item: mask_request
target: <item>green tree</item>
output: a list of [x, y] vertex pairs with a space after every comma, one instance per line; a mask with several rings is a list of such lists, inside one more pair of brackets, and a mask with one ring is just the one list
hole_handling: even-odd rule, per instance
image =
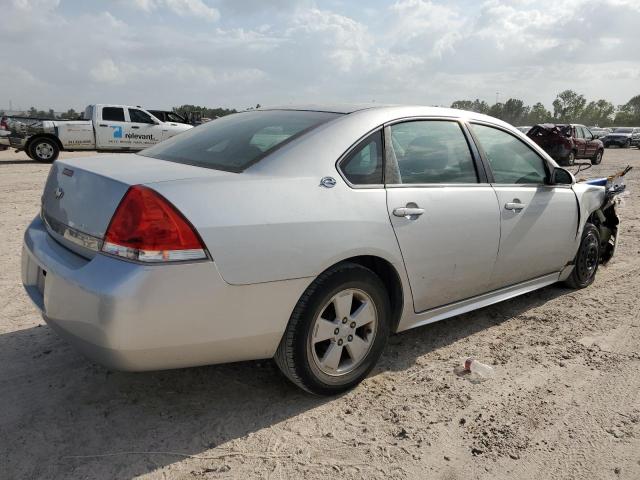
[[502, 110], [502, 115], [501, 119], [515, 126], [525, 124], [530, 108], [530, 107], [525, 105], [521, 99], [509, 98], [504, 104]]
[[63, 112], [60, 116], [61, 119], [72, 120], [76, 120], [80, 118], [80, 115], [72, 108], [70, 108], [67, 112]]
[[477, 99], [472, 101], [470, 100], [457, 100], [452, 103], [451, 108], [459, 109], [464, 110], [471, 111], [484, 114], [488, 114], [490, 108], [488, 104], [484, 101]]
[[640, 95], [636, 95], [625, 104], [619, 106], [615, 118], [614, 124], [621, 126], [636, 126], [640, 125]]
[[604, 127], [612, 124], [613, 116], [615, 109], [614, 105], [610, 102], [601, 98], [600, 100], [589, 102], [585, 108], [582, 115], [581, 122], [590, 126], [595, 126]]
[[488, 115], [501, 119], [503, 118], [504, 114], [504, 103], [500, 102], [494, 104], [489, 108]]
[[583, 111], [586, 103], [585, 97], [571, 90], [565, 90], [557, 95], [556, 99], [553, 101], [554, 115], [555, 120], [561, 122], [575, 122], [582, 118]]
[[537, 124], [549, 122], [552, 120], [552, 115], [550, 111], [546, 109], [546, 108], [542, 103], [538, 102], [531, 107], [528, 113], [526, 123], [531, 126]]

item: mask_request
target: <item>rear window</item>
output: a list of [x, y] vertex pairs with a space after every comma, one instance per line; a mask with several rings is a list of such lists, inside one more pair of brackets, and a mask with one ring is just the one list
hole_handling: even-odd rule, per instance
[[613, 133], [632, 133], [633, 128], [617, 128], [613, 130]]
[[104, 107], [102, 110], [102, 119], [106, 121], [120, 121], [124, 122], [125, 120], [124, 113], [124, 109], [120, 107]]
[[244, 112], [230, 115], [215, 120], [176, 136], [141, 152], [140, 155], [165, 160], [233, 172], [240, 172], [257, 162], [287, 142], [315, 127], [341, 115], [336, 113], [305, 111], [281, 110]]

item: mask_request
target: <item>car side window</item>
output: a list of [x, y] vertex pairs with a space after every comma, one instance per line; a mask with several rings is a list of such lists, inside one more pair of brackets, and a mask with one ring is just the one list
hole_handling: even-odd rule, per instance
[[458, 122], [441, 120], [421, 120], [404, 122], [392, 125], [390, 131], [392, 153], [395, 157], [398, 165], [399, 183], [406, 184], [478, 183], [478, 177], [468, 143]]
[[364, 139], [354, 148], [340, 164], [340, 168], [349, 182], [355, 185], [379, 185], [383, 183], [382, 175], [383, 167], [382, 131], [377, 131]]
[[102, 110], [102, 119], [108, 121], [119, 121], [124, 122], [125, 120], [124, 113], [124, 109], [121, 107], [104, 107]]
[[575, 137], [578, 138], [585, 138], [585, 136], [582, 127], [578, 126], [575, 127]]
[[546, 184], [547, 174], [545, 162], [536, 152], [519, 139], [502, 130], [496, 128], [473, 123], [472, 128], [486, 156], [496, 183], [503, 184]]
[[128, 108], [129, 112], [130, 121], [134, 123], [145, 123], [152, 124], [154, 123], [150, 115], [145, 112], [141, 110]]

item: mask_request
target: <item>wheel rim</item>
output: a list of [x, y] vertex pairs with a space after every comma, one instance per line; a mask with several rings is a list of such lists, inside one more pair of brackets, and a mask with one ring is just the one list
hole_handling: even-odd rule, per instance
[[596, 162], [598, 165], [601, 161], [602, 156], [602, 152], [598, 152], [596, 158]]
[[570, 154], [568, 160], [569, 165], [573, 165], [575, 160], [575, 157], [573, 152], [571, 153]]
[[314, 320], [309, 339], [309, 345], [313, 361], [317, 369], [328, 376], [341, 376], [352, 372], [362, 364], [372, 347], [377, 330], [378, 322], [378, 316], [376, 307], [371, 297], [363, 291], [358, 289], [345, 289], [333, 296], [323, 307]]
[[53, 147], [48, 143], [43, 142], [36, 145], [35, 152], [37, 157], [43, 160], [47, 160], [53, 157], [54, 151]]
[[580, 255], [577, 262], [578, 274], [582, 281], [588, 281], [594, 275], [598, 265], [599, 259], [599, 248], [598, 241], [594, 234], [590, 233], [584, 240], [581, 249]]

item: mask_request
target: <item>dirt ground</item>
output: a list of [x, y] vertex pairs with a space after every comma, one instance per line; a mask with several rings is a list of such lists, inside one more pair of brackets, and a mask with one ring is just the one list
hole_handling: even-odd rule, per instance
[[[610, 265], [600, 270], [595, 285], [577, 292], [555, 285], [516, 299], [392, 337], [379, 366], [361, 386], [338, 398], [316, 398], [300, 392], [283, 378], [272, 361], [255, 362], [141, 374], [114, 373], [88, 361], [57, 337], [43, 322], [21, 288], [20, 253], [23, 229], [37, 212], [48, 166], [29, 161], [23, 154], [0, 153], [0, 479], [53, 478], [111, 479], [116, 478], [293, 478], [566, 479], [640, 479], [640, 150], [607, 150], [602, 165], [591, 170], [588, 175], [611, 173], [630, 163], [637, 168], [627, 176], [630, 193], [622, 210], [622, 233], [617, 255]], [[460, 359], [471, 354], [495, 366], [496, 377], [477, 385], [454, 373]]]

